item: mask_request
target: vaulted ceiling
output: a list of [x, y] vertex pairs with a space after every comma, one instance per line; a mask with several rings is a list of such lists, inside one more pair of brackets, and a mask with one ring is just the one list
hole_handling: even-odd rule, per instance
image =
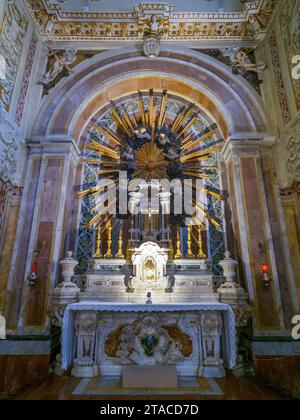
[[40, 32], [44, 38], [51, 41], [139, 41], [143, 39], [145, 29], [149, 28], [152, 15], [157, 15], [162, 39], [168, 41], [236, 40], [254, 41], [265, 34], [280, 4], [280, 0], [257, 0], [253, 1], [239, 0], [174, 0], [170, 3], [161, 1], [151, 2], [138, 2], [138, 0], [24, 0]]
[[[62, 11], [73, 12], [82, 12], [86, 10], [87, 7], [90, 12], [131, 12], [139, 2], [138, 0], [59, 0], [50, 0], [47, 2], [49, 6], [54, 5], [61, 6]], [[173, 0], [172, 2], [157, 0], [154, 3], [163, 4], [173, 3], [172, 4], [177, 12], [239, 12], [243, 10], [247, 1], [235, 0]]]

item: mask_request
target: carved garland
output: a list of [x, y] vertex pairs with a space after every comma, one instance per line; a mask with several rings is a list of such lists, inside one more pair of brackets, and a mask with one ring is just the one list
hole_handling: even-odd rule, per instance
[[81, 13], [63, 12], [59, 6], [40, 0], [25, 0], [30, 13], [34, 19], [40, 32], [50, 40], [108, 40], [142, 40], [145, 29], [149, 27], [151, 15], [161, 13], [162, 19], [160, 25], [163, 32], [163, 39], [168, 41], [214, 39], [255, 40], [259, 33], [266, 33], [280, 4], [280, 0], [259, 0], [252, 5], [247, 5], [246, 11], [235, 13], [175, 13], [170, 5], [162, 5], [162, 10], [154, 3], [144, 4], [136, 7], [132, 13]]

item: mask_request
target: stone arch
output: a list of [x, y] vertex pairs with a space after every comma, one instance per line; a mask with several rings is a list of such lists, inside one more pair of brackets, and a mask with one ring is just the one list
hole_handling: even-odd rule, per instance
[[95, 114], [110, 101], [131, 94], [139, 90], [147, 90], [151, 88], [158, 90], [166, 89], [173, 94], [177, 95], [197, 104], [211, 119], [217, 122], [225, 140], [230, 136], [241, 136], [254, 135], [262, 138], [270, 132], [270, 125], [261, 99], [257, 92], [241, 77], [233, 74], [229, 68], [216, 60], [204, 54], [184, 48], [176, 49], [172, 47], [164, 47], [159, 58], [154, 60], [144, 57], [139, 49], [132, 47], [125, 49], [102, 53], [78, 65], [67, 79], [61, 81], [44, 101], [36, 122], [33, 132], [33, 137], [41, 139], [47, 137], [57, 138], [64, 137], [72, 138], [78, 143], [88, 124]]

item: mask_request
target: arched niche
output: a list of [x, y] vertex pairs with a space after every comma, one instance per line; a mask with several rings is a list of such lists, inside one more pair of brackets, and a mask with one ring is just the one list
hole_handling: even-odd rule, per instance
[[261, 98], [242, 76], [233, 75], [229, 67], [204, 54], [184, 48], [164, 47], [159, 58], [150, 59], [143, 56], [140, 50], [133, 47], [99, 54], [75, 67], [70, 76], [59, 83], [44, 100], [33, 130], [33, 137], [41, 139], [45, 138], [70, 137], [78, 143], [90, 121], [97, 113], [111, 101], [138, 91], [151, 89], [160, 90], [167, 89], [169, 93], [179, 96], [193, 102], [217, 123], [225, 140], [230, 136], [241, 137], [254, 135], [262, 138], [270, 135], [270, 124]]

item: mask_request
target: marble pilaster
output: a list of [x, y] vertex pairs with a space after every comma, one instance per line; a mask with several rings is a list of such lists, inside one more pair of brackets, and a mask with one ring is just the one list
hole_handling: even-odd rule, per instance
[[[38, 328], [39, 333], [47, 333], [49, 326], [47, 314], [47, 296], [49, 291], [55, 287], [58, 277], [58, 264], [64, 249], [66, 236], [70, 235], [69, 231], [72, 227], [72, 223], [64, 223], [70, 212], [71, 201], [68, 194], [72, 194], [75, 181], [76, 168], [78, 156], [78, 151], [72, 140], [64, 139], [55, 141], [51, 139], [51, 142], [46, 142], [35, 141], [28, 144], [29, 150], [29, 164], [27, 169], [25, 189], [28, 192], [22, 203], [22, 210], [19, 221], [19, 230], [25, 235], [24, 240], [17, 240], [14, 261], [18, 261], [17, 272], [12, 274], [12, 283], [18, 286], [14, 294], [15, 304], [12, 327], [17, 328], [19, 333], [26, 334], [34, 334]], [[33, 253], [37, 249], [37, 280], [34, 286], [29, 285], [27, 280], [30, 273]], [[20, 251], [26, 247], [26, 254]], [[19, 259], [25, 260], [20, 265]], [[38, 161], [40, 166], [35, 169]]]
[[[230, 139], [225, 146], [224, 154], [227, 167], [229, 190], [233, 215], [234, 234], [238, 244], [238, 255], [243, 264], [243, 269], [250, 301], [253, 307], [253, 316], [254, 334], [259, 335], [289, 335], [289, 320], [293, 310], [290, 293], [284, 285], [291, 286], [294, 281], [288, 268], [290, 260], [284, 248], [285, 233], [283, 227], [282, 210], [275, 190], [270, 191], [265, 166], [267, 161], [263, 151], [267, 150], [262, 139], [255, 138], [253, 139]], [[265, 287], [262, 280], [262, 263], [267, 263], [272, 281], [270, 288]]]

